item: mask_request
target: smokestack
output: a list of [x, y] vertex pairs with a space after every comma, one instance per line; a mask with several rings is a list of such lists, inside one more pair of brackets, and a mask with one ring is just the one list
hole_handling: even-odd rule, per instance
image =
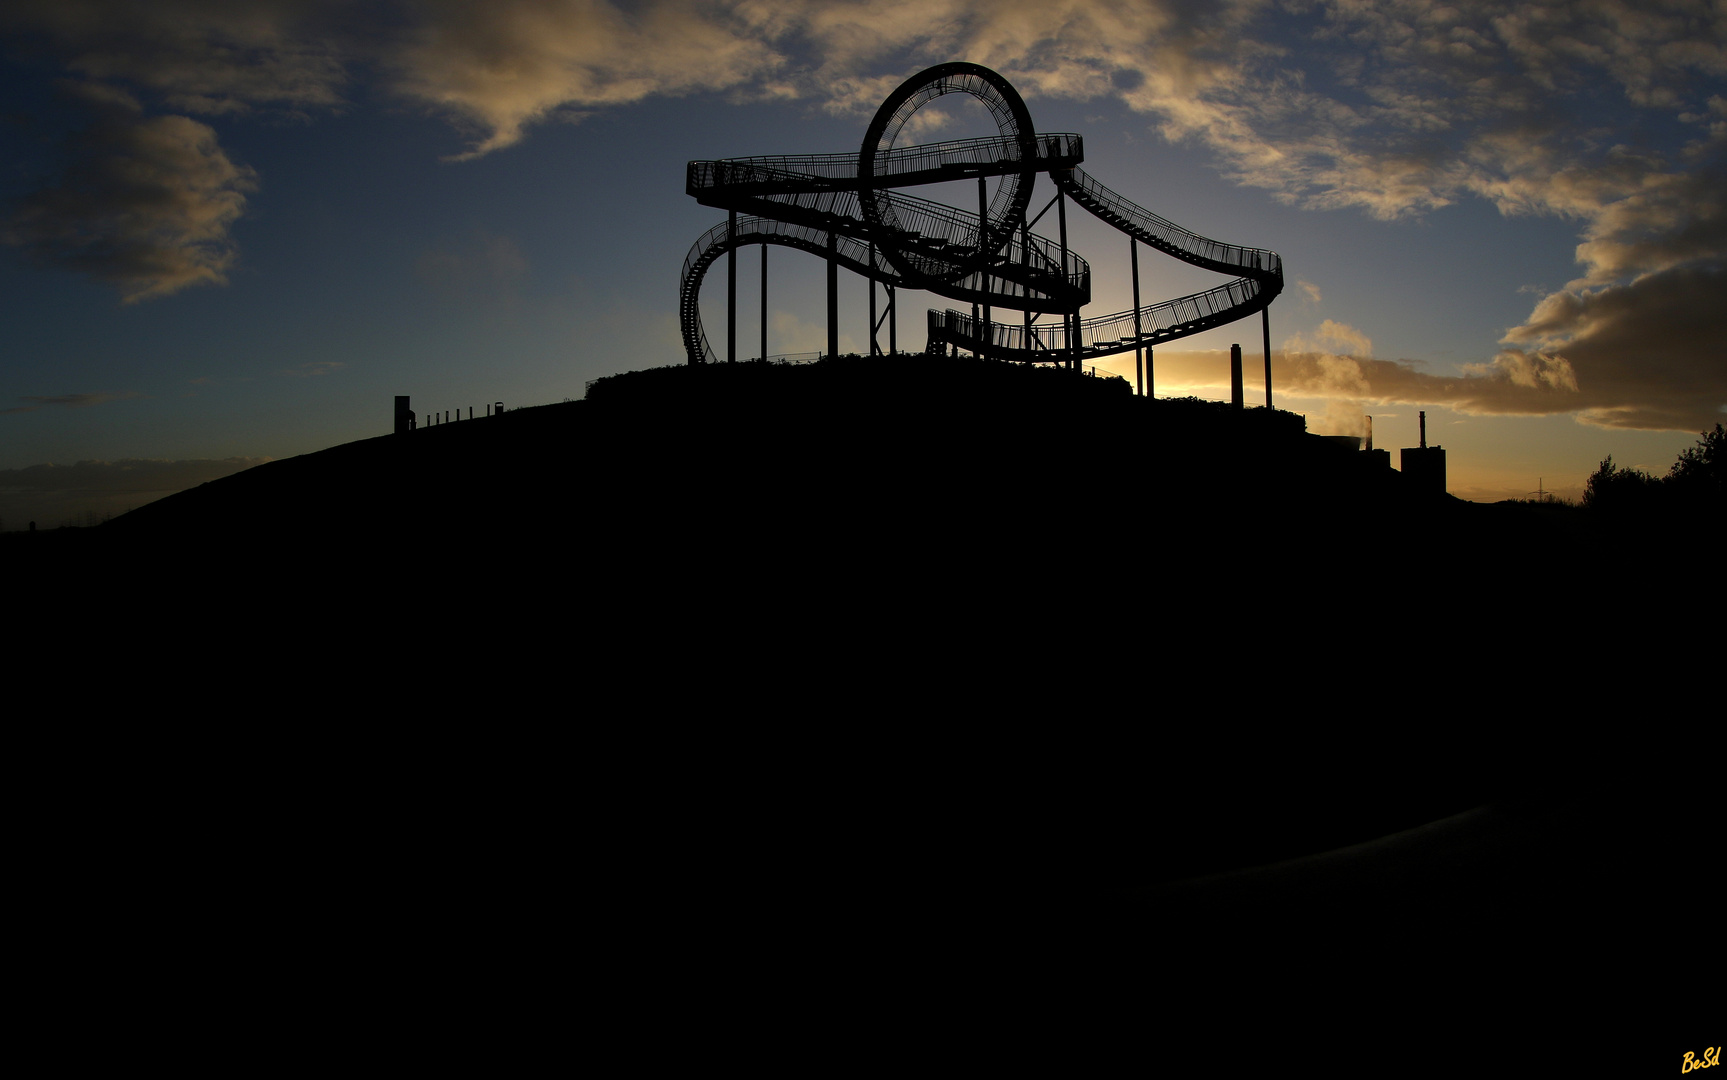
[[1373, 427], [1371, 414], [1364, 417], [1364, 449], [1370, 452], [1373, 448]]
[[1419, 412], [1420, 426], [1420, 438], [1419, 445], [1421, 449], [1426, 449], [1425, 424], [1425, 411]]

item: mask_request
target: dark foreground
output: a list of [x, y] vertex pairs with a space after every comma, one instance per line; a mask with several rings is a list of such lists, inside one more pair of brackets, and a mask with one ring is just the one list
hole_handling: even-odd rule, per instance
[[[865, 369], [720, 371], [613, 384], [590, 400], [353, 444], [256, 468], [29, 551], [54, 646], [98, 669], [137, 664], [99, 731], [50, 734], [44, 776], [78, 796], [43, 834], [46, 859], [70, 859], [54, 907], [87, 913], [103, 949], [148, 954], [166, 934], [199, 959], [219, 940], [350, 1010], [366, 1000], [416, 1041], [454, 1021], [538, 1030], [572, 1010], [655, 1061], [739, 1061], [799, 1071], [852, 1060], [951, 1069], [1044, 1059], [1070, 1075], [1096, 1054], [1185, 1075], [1320, 1067], [1332, 1075], [1377, 1075], [1441, 1058], [1480, 1073], [1652, 1074], [1721, 1039], [1690, 1013], [1719, 999], [1707, 869], [1720, 832], [1702, 810], [1715, 775], [1702, 744], [1719, 704], [1685, 621], [1719, 602], [1680, 572], [1624, 601], [1642, 552], [1570, 520], [1421, 497], [1267, 414], [1238, 416], [1138, 402], [1090, 379], [1060, 383], [928, 365], [887, 378]], [[1615, 639], [1655, 621], [1678, 642], [1657, 665], [1632, 662]], [[1408, 598], [1401, 632], [1351, 604], [1360, 593]], [[121, 721], [138, 701], [171, 702], [169, 714]]]

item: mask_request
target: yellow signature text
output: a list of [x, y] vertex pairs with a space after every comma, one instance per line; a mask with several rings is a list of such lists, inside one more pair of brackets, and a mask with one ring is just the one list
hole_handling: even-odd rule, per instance
[[1688, 1073], [1696, 1069], [1708, 1068], [1719, 1064], [1721, 1047], [1708, 1047], [1699, 1060], [1693, 1052], [1687, 1051], [1684, 1056], [1682, 1064], [1682, 1073]]

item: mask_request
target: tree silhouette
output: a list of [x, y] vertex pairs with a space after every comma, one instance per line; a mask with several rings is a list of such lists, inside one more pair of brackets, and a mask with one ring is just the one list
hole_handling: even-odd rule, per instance
[[1727, 433], [1719, 422], [1712, 431], [1703, 432], [1697, 445], [1682, 452], [1666, 477], [1657, 477], [1637, 469], [1615, 465], [1610, 454], [1588, 480], [1583, 500], [1584, 508], [1617, 516], [1656, 512], [1720, 513], [1727, 508]]
[[1597, 471], [1588, 479], [1583, 498], [1583, 506], [1591, 511], [1611, 513], [1628, 513], [1647, 508], [1655, 500], [1661, 481], [1650, 474], [1634, 468], [1614, 465], [1611, 454], [1600, 463]]
[[1682, 452], [1665, 479], [1678, 497], [1687, 503], [1718, 506], [1727, 501], [1727, 433], [1718, 422], [1712, 431], [1703, 432], [1697, 445]]

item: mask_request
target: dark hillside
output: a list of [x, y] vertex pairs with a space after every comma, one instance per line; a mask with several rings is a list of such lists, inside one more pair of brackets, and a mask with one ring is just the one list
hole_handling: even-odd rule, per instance
[[[1317, 791], [1347, 773], [1347, 790], [1394, 790], [1399, 824], [1469, 805], [1512, 773], [1542, 738], [1526, 719], [1493, 728], [1491, 756], [1409, 734], [1442, 723], [1469, 723], [1454, 703], [1471, 685], [1464, 658], [1484, 640], [1454, 614], [1495, 608], [1528, 570], [1518, 551], [1558, 573], [1588, 545], [1564, 542], [1540, 514], [1514, 515], [1409, 491], [1398, 472], [1365, 472], [1357, 455], [1304, 432], [1300, 416], [1191, 400], [1138, 400], [1121, 380], [923, 356], [804, 365], [677, 366], [599, 379], [584, 400], [364, 441], [262, 466], [158, 502], [75, 539], [93, 565], [150, 566], [165, 603], [299, 605], [430, 641], [410, 660], [444, 665], [458, 643], [470, 669], [522, 671], [590, 656], [589, 677], [655, 668], [665, 657], [780, 706], [813, 707], [841, 678], [846, 702], [869, 700], [908, 680], [966, 686], [949, 705], [971, 715], [1004, 691], [1015, 709], [1128, 718], [1178, 711], [1212, 720], [1158, 727], [1158, 740], [1202, 756], [1228, 753], [1253, 784]], [[1374, 729], [1382, 757], [1421, 748], [1419, 765], [1376, 778], [1350, 765], [1335, 732]], [[1404, 597], [1407, 639], [1374, 637], [1387, 614], [1352, 607], [1352, 595]], [[1526, 657], [1570, 629], [1551, 610], [1517, 630]], [[1227, 729], [1264, 723], [1269, 734], [1243, 745]], [[657, 684], [656, 693], [691, 692], [704, 681]], [[1495, 691], [1508, 704], [1522, 693], [1509, 684]]]
[[[683, 992], [730, 1002], [738, 973], [828, 995], [783, 1003], [798, 1031], [820, 1031], [826, 1011], [902, 1007], [962, 1024], [1009, 1017], [1027, 1038], [1064, 1007], [1103, 1017], [1151, 980], [1189, 1041], [1146, 1051], [1149, 1061], [1324, 1035], [1327, 1024], [1438, 1022], [1461, 1045], [1510, 1032], [1517, 1002], [1546, 1022], [1578, 1004], [1571, 940], [1609, 909], [1672, 928], [1694, 925], [1688, 901], [1641, 885], [1698, 836], [1684, 804], [1632, 798], [1661, 725], [1624, 722], [1651, 698], [1683, 713], [1688, 684], [1633, 679], [1600, 633], [1601, 544], [1581, 517], [1423, 497], [1278, 413], [1134, 398], [1120, 381], [920, 357], [801, 366], [674, 367], [599, 380], [584, 400], [359, 442], [250, 470], [153, 504], [100, 528], [34, 537], [36, 582], [124, 583], [100, 631], [176, 654], [159, 677], [222, 709], [219, 725], [168, 740], [209, 774], [235, 778], [218, 817], [269, 791], [267, 818], [324, 837], [298, 863], [377, 900], [379, 921], [408, 920], [419, 942], [479, 917], [509, 953], [540, 956], [544, 927], [577, 925], [585, 965], [621, 949], [608, 994], [659, 994], [653, 971], [679, 970]], [[1302, 869], [1197, 886], [1192, 879], [1366, 843], [1382, 844]], [[1439, 971], [1482, 970], [1461, 1003]], [[1454, 824], [1385, 846], [1379, 838], [1443, 819]]]
[[[1238, 415], [1212, 402], [1135, 400], [1120, 380], [1074, 379], [1053, 371], [922, 358], [799, 366], [675, 367], [597, 381], [585, 402], [516, 411], [494, 420], [443, 425], [400, 439], [381, 437], [262, 467], [150, 505], [115, 522], [111, 531], [133, 543], [218, 536], [265, 547], [340, 536], [345, 549], [411, 538], [417, 546], [553, 544], [608, 556], [664, 526], [667, 542], [700, 549], [743, 537], [820, 536], [837, 551], [854, 529], [918, 530], [940, 539], [1038, 559], [1139, 546], [1147, 519], [1159, 519], [1160, 545], [1244, 550], [1274, 542], [1338, 546], [1360, 513], [1405, 517], [1422, 511], [1393, 473], [1370, 477], [1351, 468], [1353, 457], [1302, 433], [1299, 416], [1253, 410]], [[871, 561], [898, 555], [891, 549], [867, 551]], [[1233, 525], [1259, 535], [1236, 538]]]

